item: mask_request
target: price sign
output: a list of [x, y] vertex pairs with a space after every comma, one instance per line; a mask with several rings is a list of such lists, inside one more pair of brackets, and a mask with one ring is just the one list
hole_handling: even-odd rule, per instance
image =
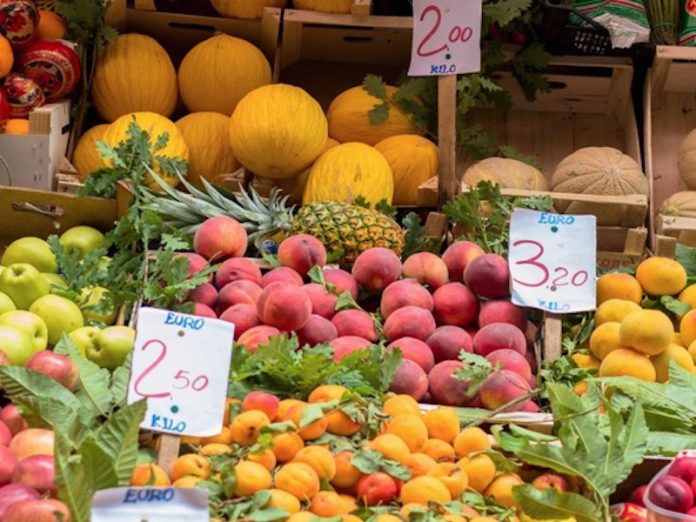
[[213, 436], [221, 431], [227, 389], [234, 332], [234, 325], [228, 322], [151, 308], [141, 308], [139, 312], [136, 338], [133, 354], [131, 376], [128, 389], [128, 403], [147, 398], [147, 412], [141, 427], [149, 430], [178, 435]]
[[413, 0], [414, 24], [410, 70], [409, 76], [432, 76], [453, 75], [480, 71], [481, 64], [480, 51], [480, 43], [482, 8], [482, 0]]
[[98, 491], [93, 498], [91, 522], [170, 522], [176, 521], [189, 522], [209, 522], [208, 496], [205, 490], [197, 488], [172, 488], [149, 487], [145, 488], [114, 488]]
[[510, 225], [509, 261], [513, 303], [559, 314], [594, 310], [596, 306], [596, 216], [583, 216], [563, 215], [515, 208]]

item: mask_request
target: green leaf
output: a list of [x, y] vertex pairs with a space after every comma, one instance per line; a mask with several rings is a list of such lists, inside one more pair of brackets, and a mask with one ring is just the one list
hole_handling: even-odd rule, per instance
[[540, 490], [529, 484], [521, 486], [515, 486], [512, 492], [513, 496], [523, 511], [532, 518], [543, 520], [552, 518], [562, 520], [573, 518], [578, 522], [595, 522], [603, 519], [601, 510], [587, 498], [572, 492], [561, 492], [551, 488]]
[[379, 472], [383, 472], [397, 479], [405, 481], [410, 480], [411, 476], [410, 470], [401, 464], [397, 462], [387, 459], [381, 453], [371, 450], [363, 450], [354, 454], [351, 460], [351, 464], [363, 473], [368, 474]]
[[55, 448], [54, 452], [55, 480], [58, 490], [58, 499], [64, 502], [70, 509], [74, 522], [89, 522], [91, 513], [91, 507], [94, 488], [80, 456], [73, 454], [75, 448], [72, 442], [62, 431], [56, 430], [55, 435]]
[[340, 401], [334, 400], [323, 403], [313, 403], [306, 407], [302, 414], [300, 422], [300, 429], [303, 429], [324, 417], [325, 414], [337, 408]]
[[668, 310], [673, 313], [679, 316], [682, 316], [689, 312], [691, 308], [688, 304], [683, 303], [679, 301], [673, 297], [669, 296], [662, 296], [660, 299], [660, 303]]
[[106, 452], [99, 444], [94, 436], [90, 434], [81, 442], [78, 452], [81, 458], [81, 462], [89, 479], [95, 491], [112, 487], [128, 485], [128, 482], [119, 481], [114, 468], [114, 464], [111, 460], [110, 456]]
[[117, 405], [124, 403], [127, 397], [127, 390], [130, 377], [130, 372], [132, 361], [132, 352], [128, 354], [128, 355], [123, 365], [114, 370], [111, 377], [111, 385], [110, 389], [112, 397], [113, 403]]
[[684, 450], [696, 448], [696, 433], [678, 433], [658, 431], [649, 431], [647, 439], [647, 445], [646, 454], [653, 455], [675, 456], [680, 452]]
[[365, 76], [363, 83], [363, 89], [372, 96], [384, 102], [388, 102], [389, 100], [386, 90], [386, 84], [382, 78], [373, 74], [369, 74]]
[[335, 309], [337, 312], [349, 309], [356, 309], [363, 310], [353, 298], [349, 291], [345, 291], [338, 296], [337, 302], [335, 306]]
[[691, 247], [678, 243], [676, 247], [676, 258], [677, 262], [683, 266], [687, 272], [688, 275], [692, 276], [696, 275], [696, 248]]
[[277, 434], [297, 431], [297, 426], [291, 421], [280, 422], [272, 423], [268, 425], [262, 427], [260, 431], [261, 434], [267, 433], [272, 434]]
[[285, 510], [281, 508], [273, 507], [267, 507], [249, 514], [244, 517], [250, 521], [257, 522], [270, 522], [275, 521], [286, 520], [291, 514]]

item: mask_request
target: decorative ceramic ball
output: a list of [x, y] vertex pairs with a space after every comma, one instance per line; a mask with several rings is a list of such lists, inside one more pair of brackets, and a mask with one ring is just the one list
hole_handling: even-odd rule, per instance
[[79, 83], [81, 71], [79, 58], [69, 43], [62, 40], [54, 41], [36, 41], [20, 54], [17, 60], [16, 67], [24, 76], [32, 80], [42, 88], [48, 102], [53, 102], [71, 95], [76, 89]]
[[13, 49], [18, 50], [25, 48], [33, 41], [38, 24], [39, 18], [38, 8], [35, 2], [31, 0], [0, 0], [0, 31], [9, 41]]
[[10, 107], [10, 116], [13, 118], [27, 118], [28, 114], [34, 109], [45, 104], [45, 97], [41, 87], [32, 80], [15, 73], [12, 73], [6, 77], [4, 86], [5, 86]]

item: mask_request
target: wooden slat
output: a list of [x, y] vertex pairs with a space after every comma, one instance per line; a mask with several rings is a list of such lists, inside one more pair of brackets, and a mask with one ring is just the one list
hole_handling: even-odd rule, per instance
[[162, 434], [160, 437], [160, 444], [158, 454], [158, 465], [168, 474], [170, 474], [172, 465], [179, 455], [181, 441], [180, 437], [166, 434]]
[[457, 75], [438, 76], [438, 144], [440, 159], [439, 164], [438, 207], [455, 198], [458, 192], [458, 181], [456, 173], [456, 144], [457, 140], [456, 129], [457, 85]]
[[427, 217], [425, 225], [425, 236], [432, 238], [442, 238], [447, 233], [448, 223], [448, 219], [446, 215], [438, 212], [430, 212]]
[[351, 14], [358, 16], [369, 16], [372, 12], [372, 0], [354, 0], [351, 9]]
[[294, 23], [315, 24], [329, 26], [361, 27], [368, 28], [413, 29], [413, 24], [412, 17], [384, 16], [355, 16], [351, 14], [341, 14], [325, 13], [313, 11], [286, 9], [284, 12], [284, 22], [290, 21]]
[[544, 312], [544, 352], [543, 357], [545, 361], [552, 361], [560, 359], [562, 354], [562, 316]]

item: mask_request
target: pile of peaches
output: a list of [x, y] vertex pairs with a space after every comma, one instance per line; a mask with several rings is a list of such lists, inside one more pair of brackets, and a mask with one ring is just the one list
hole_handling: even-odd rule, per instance
[[[279, 266], [263, 273], [256, 260], [243, 257], [246, 243], [230, 244], [242, 234], [232, 232], [241, 225], [229, 217], [215, 217], [204, 222], [194, 237], [195, 252], [183, 253], [189, 260], [189, 272], [193, 274], [203, 269], [212, 261], [222, 261], [213, 278], [190, 292], [189, 299], [194, 302], [196, 315], [218, 318], [235, 323], [235, 341], [252, 351], [283, 332], [297, 334], [301, 346], [328, 343], [334, 348], [334, 358], [338, 360], [352, 352], [383, 341], [388, 349], [399, 348], [404, 358], [392, 383], [392, 392], [408, 394], [418, 401], [457, 406], [473, 406], [496, 409], [527, 394], [536, 387], [533, 352], [527, 347], [534, 330], [523, 309], [509, 301], [510, 276], [507, 261], [499, 255], [485, 253], [474, 242], [456, 241], [440, 256], [427, 252], [415, 253], [403, 261], [390, 249], [373, 247], [358, 256], [350, 271], [327, 266], [327, 251], [319, 240], [307, 234], [289, 236], [278, 247]], [[491, 373], [478, 394], [467, 394], [469, 384], [452, 376], [467, 364], [458, 358], [462, 351], [480, 355], [500, 370]], [[517, 404], [514, 410], [534, 412], [539, 409], [528, 399]], [[322, 267], [320, 278], [310, 277], [313, 267]], [[346, 298], [355, 302], [346, 306]]]
[[[526, 483], [518, 473], [498, 470], [492, 457], [490, 437], [478, 426], [461, 429], [459, 416], [454, 408], [443, 406], [423, 413], [415, 400], [407, 395], [392, 395], [381, 404], [380, 429], [366, 436], [364, 426], [343, 410], [351, 404], [350, 393], [342, 386], [324, 385], [315, 389], [305, 401], [279, 398], [266, 392], [252, 391], [241, 402], [231, 398], [222, 433], [207, 439], [184, 438], [190, 451], [178, 457], [167, 471], [153, 463], [143, 463], [134, 468], [132, 485], [154, 484], [163, 486], [190, 487], [202, 486], [201, 481], [222, 482], [221, 469], [226, 455], [234, 470], [235, 480], [231, 498], [238, 499], [268, 490], [267, 507], [283, 509], [289, 522], [309, 521], [319, 517], [333, 517], [348, 522], [362, 520], [353, 513], [360, 508], [382, 507], [374, 521], [399, 522], [409, 518], [409, 513], [429, 511], [443, 521], [496, 522], [495, 514], [478, 506], [478, 510], [465, 501], [467, 491], [491, 497], [499, 507], [519, 510], [512, 493], [514, 487]], [[568, 489], [568, 482], [561, 476], [537, 472], [524, 477], [537, 488]], [[381, 466], [366, 471], [359, 457], [366, 452], [382, 460]], [[306, 422], [308, 408], [323, 405], [324, 415]], [[338, 438], [348, 441], [350, 436], [351, 449], [334, 449]], [[263, 442], [263, 433], [273, 436]], [[395, 467], [401, 470], [395, 478]]]

